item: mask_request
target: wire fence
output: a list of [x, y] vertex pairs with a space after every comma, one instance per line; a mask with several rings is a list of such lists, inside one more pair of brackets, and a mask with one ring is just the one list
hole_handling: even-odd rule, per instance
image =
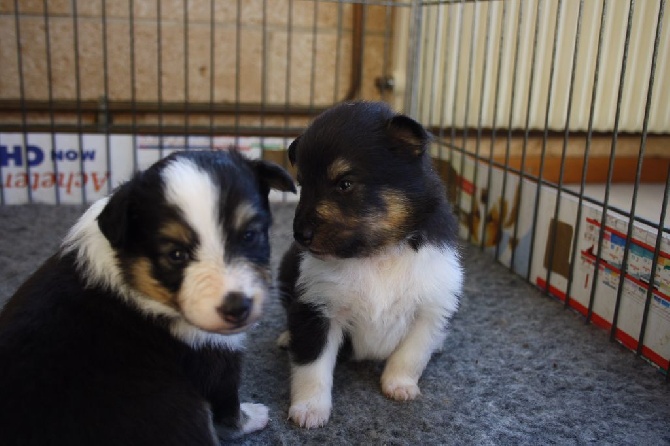
[[110, 192], [117, 183], [175, 149], [237, 149], [287, 165], [285, 148], [318, 113], [337, 102], [356, 99], [384, 100], [423, 123], [436, 137], [431, 151], [459, 218], [461, 236], [596, 325], [668, 374], [670, 353], [670, 253], [667, 208], [670, 172], [670, 87], [669, 83], [670, 25], [665, 0], [314, 1], [310, 0], [112, 0], [59, 2], [17, 1], [0, 3], [0, 205], [28, 203], [86, 204]]

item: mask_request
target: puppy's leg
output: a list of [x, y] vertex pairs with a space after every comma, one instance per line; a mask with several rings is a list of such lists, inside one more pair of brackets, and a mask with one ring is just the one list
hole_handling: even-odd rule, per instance
[[269, 411], [267, 407], [261, 404], [249, 403], [243, 403], [239, 406], [239, 410], [236, 417], [224, 419], [214, 423], [214, 428], [219, 438], [223, 440], [229, 440], [238, 438], [243, 435], [263, 429], [267, 425], [269, 418]]
[[292, 360], [291, 405], [289, 412], [289, 418], [301, 427], [311, 428], [323, 426], [329, 419], [332, 406], [332, 393], [333, 373], [339, 348], [342, 341], [342, 328], [332, 322], [327, 333], [325, 345], [322, 349], [320, 355], [312, 362], [300, 364]]
[[263, 429], [267, 424], [269, 419], [267, 407], [261, 404], [247, 403], [240, 403], [238, 391], [239, 387], [239, 358], [233, 367], [219, 369], [220, 375], [213, 375], [227, 378], [215, 380], [212, 384], [214, 388], [211, 397], [212, 415], [215, 431], [222, 440], [238, 438], [243, 435]]
[[441, 315], [439, 310], [429, 309], [420, 310], [407, 335], [388, 359], [381, 377], [382, 392], [389, 398], [402, 401], [414, 399], [420, 394], [418, 381], [432, 354], [443, 342], [445, 338], [445, 320]]

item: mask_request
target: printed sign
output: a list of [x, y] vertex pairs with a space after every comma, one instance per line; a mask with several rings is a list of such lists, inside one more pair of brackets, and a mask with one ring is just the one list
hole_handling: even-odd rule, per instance
[[[517, 174], [471, 160], [453, 152], [450, 170], [450, 191], [456, 191], [451, 198], [460, 221], [461, 235], [498, 257], [499, 261], [564, 302], [568, 293], [570, 306], [585, 315], [592, 309], [591, 322], [609, 331], [613, 324], [628, 229], [628, 218], [611, 210], [607, 214], [605, 224], [602, 229], [602, 207], [586, 201], [580, 204], [578, 198], [567, 193], [561, 193], [558, 207], [559, 192], [554, 188], [543, 185], [539, 191], [535, 182], [520, 179]], [[664, 233], [655, 273], [652, 278], [652, 264], [658, 230], [634, 221], [614, 337], [633, 351], [637, 349], [650, 285], [652, 289], [641, 354], [667, 371], [670, 358], [670, 237]], [[595, 268], [601, 229], [603, 241], [597, 275]]]
[[90, 203], [110, 193], [113, 188], [130, 177], [134, 171], [145, 169], [159, 159], [177, 150], [200, 150], [204, 149], [225, 150], [236, 148], [250, 158], [260, 158], [264, 150], [283, 150], [290, 141], [280, 138], [209, 136], [104, 135], [100, 134], [0, 133], [0, 196], [2, 204], [47, 203], [54, 204], [58, 203], [71, 204]]

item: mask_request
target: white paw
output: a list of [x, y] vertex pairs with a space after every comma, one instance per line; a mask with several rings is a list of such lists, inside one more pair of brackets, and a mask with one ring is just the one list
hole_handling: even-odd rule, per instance
[[293, 403], [289, 410], [289, 418], [300, 427], [309, 428], [321, 427], [325, 425], [329, 419], [331, 408], [331, 404], [321, 404], [312, 400]]
[[261, 404], [249, 403], [241, 403], [240, 408], [245, 417], [244, 424], [243, 422], [242, 430], [245, 434], [257, 431], [263, 429], [267, 424], [269, 420], [269, 411], [267, 407]]
[[277, 339], [276, 343], [279, 348], [286, 349], [289, 347], [290, 337], [290, 333], [287, 329], [286, 331], [282, 332]]
[[420, 390], [415, 380], [410, 378], [396, 377], [394, 378], [382, 379], [382, 390], [385, 396], [394, 400], [401, 401], [406, 401], [415, 399], [416, 397], [420, 395]]

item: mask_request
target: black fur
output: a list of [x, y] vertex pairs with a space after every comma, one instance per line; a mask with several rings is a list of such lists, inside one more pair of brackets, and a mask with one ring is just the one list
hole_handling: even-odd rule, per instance
[[[168, 331], [168, 318], [147, 316], [109, 287], [88, 284], [77, 265], [77, 252], [59, 252], [45, 262], [17, 291], [0, 314], [0, 444], [4, 446], [19, 445], [218, 445], [218, 437], [239, 435], [244, 418], [238, 396], [241, 352], [222, 347], [203, 346], [195, 348], [176, 338]], [[249, 162], [236, 153], [189, 152], [170, 156], [190, 158], [220, 182], [224, 211], [242, 199], [259, 206], [260, 232], [250, 244], [248, 237], [232, 237], [230, 255], [241, 255], [266, 268], [270, 257], [267, 234], [270, 218], [267, 196], [270, 187], [288, 191], [295, 188], [286, 171], [264, 162]], [[167, 161], [161, 161], [119, 188], [98, 219], [99, 228], [117, 253], [121, 266], [127, 258], [141, 254], [156, 258], [157, 241], [154, 233], [161, 218], [178, 218], [179, 210], [166, 206], [161, 190], [160, 171]], [[169, 268], [155, 260], [152, 274], [168, 288], [178, 287], [181, 279], [179, 268]], [[225, 223], [227, 210], [220, 217]], [[193, 243], [199, 243], [194, 233]]]
[[102, 445], [141, 444], [154, 445], [215, 444], [209, 429], [210, 422], [209, 403], [220, 424], [236, 425], [239, 414], [238, 386], [240, 371], [238, 352], [209, 349], [193, 350], [171, 336], [165, 329], [165, 321], [148, 319], [108, 291], [95, 288], [86, 290], [74, 266], [74, 257], [70, 255], [63, 258], [52, 257], [17, 291], [0, 316], [0, 414], [0, 445]]
[[[303, 186], [294, 222], [294, 231], [299, 242], [302, 235], [328, 231], [330, 241], [319, 248], [321, 253], [344, 258], [366, 256], [374, 253], [388, 244], [411, 238], [411, 245], [417, 249], [425, 242], [455, 243], [457, 231], [441, 180], [433, 168], [430, 156], [425, 153], [431, 138], [419, 123], [406, 116], [395, 114], [385, 103], [360, 103], [343, 104], [328, 110], [314, 120], [308, 129], [290, 145], [289, 156], [298, 169], [298, 180]], [[369, 225], [358, 225], [350, 236], [341, 239], [336, 225], [330, 225], [316, 214], [316, 204], [327, 198], [341, 213], [343, 222], [354, 221], [387, 211], [382, 191], [394, 192], [403, 197], [410, 206], [403, 227], [395, 228], [393, 233], [374, 233]], [[351, 172], [333, 181], [326, 180], [327, 169], [336, 159], [344, 159], [353, 166]], [[339, 181], [350, 181], [353, 187], [345, 194], [338, 191]]]
[[[279, 279], [288, 323], [288, 333], [280, 337], [281, 344], [288, 342], [292, 370], [290, 419], [300, 426], [309, 428], [321, 426], [328, 421], [332, 405], [332, 367], [335, 361], [352, 357], [359, 359], [388, 360], [381, 377], [382, 393], [395, 400], [409, 400], [419, 396], [418, 380], [438, 341], [442, 341], [448, 319], [457, 307], [462, 275], [458, 262], [457, 223], [447, 199], [445, 187], [433, 166], [429, 152], [431, 137], [419, 123], [407, 116], [395, 113], [386, 104], [379, 102], [342, 103], [322, 113], [289, 147], [289, 159], [295, 166], [302, 189], [293, 224], [295, 242], [285, 254], [280, 265]], [[432, 277], [425, 280], [422, 265]], [[381, 287], [388, 296], [379, 296]]]
[[[301, 136], [295, 139], [289, 147], [289, 159], [297, 167], [298, 179], [302, 186], [301, 195], [294, 219], [294, 230], [297, 241], [284, 256], [279, 273], [279, 279], [285, 306], [289, 315], [289, 332], [299, 331], [303, 322], [290, 315], [294, 312], [291, 307], [301, 293], [294, 288], [298, 277], [302, 251], [312, 251], [312, 245], [305, 246], [304, 235], [324, 231], [329, 235], [316, 254], [343, 258], [369, 256], [393, 243], [406, 243], [415, 250], [427, 243], [455, 246], [457, 242], [458, 227], [447, 199], [444, 186], [433, 166], [427, 149], [432, 138], [421, 125], [409, 117], [395, 113], [388, 105], [380, 102], [355, 102], [341, 104], [326, 111], [316, 118]], [[392, 191], [403, 197], [408, 205], [406, 221], [392, 232], [374, 233], [374, 225], [364, 221], [366, 217], [387, 211], [382, 195], [383, 191]], [[317, 214], [316, 206], [325, 199], [333, 202], [345, 222], [363, 220], [345, 237], [340, 237], [340, 224], [332, 224]], [[355, 185], [346, 194], [339, 192], [337, 182], [329, 181], [326, 174], [328, 167], [337, 159], [347, 160], [353, 169], [346, 177]], [[305, 318], [312, 321], [317, 315], [308, 313]], [[308, 341], [315, 344], [319, 342], [318, 338]]]

